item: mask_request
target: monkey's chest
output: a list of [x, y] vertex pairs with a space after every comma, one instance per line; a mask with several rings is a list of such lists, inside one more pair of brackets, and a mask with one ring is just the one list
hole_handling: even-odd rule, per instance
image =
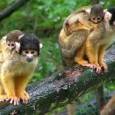
[[[24, 63], [18, 62], [20, 63], [13, 61], [15, 62], [12, 62], [8, 64], [7, 63], [7, 68], [11, 68], [6, 70], [9, 74], [10, 72], [15, 78], [15, 76], [20, 77], [22, 77], [30, 75], [33, 73], [37, 65], [37, 62], [36, 64], [32, 63]], [[9, 70], [9, 71], [8, 72], [8, 70]]]
[[25, 66], [21, 66], [20, 70], [18, 67], [15, 71], [15, 75], [14, 76], [20, 77], [24, 77], [30, 75], [34, 72], [35, 68], [34, 66], [27, 66], [29, 67]]

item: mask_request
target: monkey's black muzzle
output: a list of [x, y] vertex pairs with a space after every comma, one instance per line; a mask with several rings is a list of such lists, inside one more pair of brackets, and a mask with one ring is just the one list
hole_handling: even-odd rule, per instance
[[33, 61], [33, 58], [28, 57], [27, 56], [26, 61], [29, 62]]

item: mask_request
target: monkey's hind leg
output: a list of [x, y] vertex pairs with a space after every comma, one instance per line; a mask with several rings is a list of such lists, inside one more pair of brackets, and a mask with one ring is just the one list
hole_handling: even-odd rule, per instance
[[6, 100], [7, 96], [5, 93], [2, 85], [0, 81], [0, 102], [2, 102]]
[[5, 98], [6, 101], [10, 101], [11, 104], [18, 105], [19, 103], [19, 98], [16, 96], [15, 91], [15, 86], [13, 76], [10, 75], [10, 72], [7, 73], [6, 70], [5, 72], [1, 72], [1, 81], [4, 89], [7, 96], [5, 96], [6, 100]]
[[86, 42], [86, 54], [88, 58], [90, 64], [93, 64], [94, 68], [96, 71], [96, 73], [100, 73], [101, 72], [101, 68], [98, 62], [98, 46], [95, 45], [97, 44], [93, 44], [90, 40]]
[[20, 77], [22, 78], [17, 77], [19, 78], [15, 78], [16, 88], [16, 95], [21, 99], [23, 103], [28, 103], [29, 99], [29, 95], [25, 90], [26, 87], [29, 79], [29, 76], [25, 75], [25, 76]]
[[104, 44], [103, 47], [102, 45], [99, 49], [98, 56], [98, 61], [100, 65], [104, 70], [104, 72], [108, 72], [108, 67], [104, 59], [104, 55], [106, 48]]
[[88, 61], [84, 59], [85, 51], [85, 45], [83, 45], [83, 46], [80, 50], [79, 48], [79, 52], [78, 50], [75, 56], [74, 61], [83, 66], [85, 66], [93, 69], [94, 67], [92, 64], [88, 63]]

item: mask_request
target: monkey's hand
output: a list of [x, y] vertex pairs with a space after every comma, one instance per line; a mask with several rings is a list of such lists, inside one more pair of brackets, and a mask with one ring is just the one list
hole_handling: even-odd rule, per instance
[[6, 99], [6, 101], [10, 101], [11, 104], [15, 105], [19, 105], [20, 99], [16, 96], [8, 96]]
[[22, 101], [24, 103], [28, 103], [29, 101], [29, 94], [25, 91], [21, 92], [18, 94], [18, 96]]

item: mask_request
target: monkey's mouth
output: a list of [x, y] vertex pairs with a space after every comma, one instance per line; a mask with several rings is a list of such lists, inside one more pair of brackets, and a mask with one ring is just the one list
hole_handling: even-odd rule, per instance
[[11, 51], [15, 50], [16, 47], [12, 47], [14, 48], [10, 48], [7, 50]]
[[91, 21], [95, 24], [97, 24], [101, 22], [102, 21], [96, 22]]

